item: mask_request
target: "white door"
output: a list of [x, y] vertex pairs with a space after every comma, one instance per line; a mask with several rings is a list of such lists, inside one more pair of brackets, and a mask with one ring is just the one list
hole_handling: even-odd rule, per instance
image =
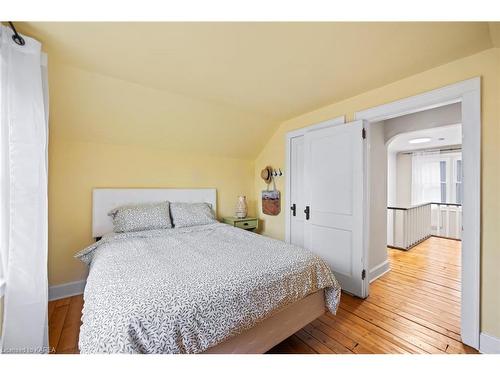
[[304, 246], [327, 261], [339, 282], [343, 290], [361, 297], [366, 297], [364, 248], [365, 228], [364, 218], [365, 184], [364, 171], [365, 155], [362, 120], [312, 131], [305, 134], [304, 143], [304, 181], [306, 213], [302, 213], [304, 217]]
[[293, 244], [304, 248], [304, 216], [303, 212], [305, 208], [304, 199], [304, 135], [290, 138], [290, 208], [289, 218], [290, 222], [290, 236], [289, 241]]

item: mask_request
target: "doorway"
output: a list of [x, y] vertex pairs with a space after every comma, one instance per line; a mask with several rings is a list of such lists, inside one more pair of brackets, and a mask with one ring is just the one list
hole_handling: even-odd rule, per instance
[[[362, 298], [370, 297], [370, 280], [386, 272], [390, 267], [387, 251], [387, 164], [386, 141], [396, 135], [384, 130], [378, 123], [434, 109], [458, 107], [460, 116], [457, 122], [462, 124], [462, 138], [460, 167], [463, 172], [462, 198], [461, 243], [461, 270], [459, 270], [462, 287], [460, 293], [460, 330], [462, 342], [474, 348], [479, 348], [480, 224], [480, 142], [481, 137], [480, 106], [480, 78], [475, 78], [422, 94], [355, 113], [355, 121], [345, 124], [343, 117], [287, 133], [286, 161], [287, 165], [286, 202], [290, 209], [286, 211], [286, 240], [317, 253], [326, 259], [339, 279], [344, 278], [345, 290]], [[311, 187], [307, 188], [300, 181], [310, 184], [311, 180], [318, 188], [320, 199], [311, 195]], [[294, 155], [295, 150], [305, 153], [302, 162], [298, 162]], [[377, 260], [373, 255], [373, 248], [380, 249], [381, 260]], [[345, 142], [338, 143], [337, 134], [342, 134]], [[323, 156], [330, 157], [335, 155], [337, 160], [325, 160]], [[345, 163], [335, 170], [331, 169], [339, 164], [339, 159]], [[373, 182], [382, 175], [383, 184]], [[362, 237], [362, 241], [351, 241], [353, 237]], [[358, 209], [358, 202], [362, 202], [362, 211]], [[327, 194], [338, 190], [341, 194]], [[325, 226], [319, 219], [328, 221]], [[337, 175], [340, 170], [345, 170], [342, 175]], [[376, 163], [369, 163], [380, 156]], [[337, 147], [335, 152], [330, 150], [333, 146]], [[345, 164], [352, 165], [346, 170]], [[333, 175], [337, 178], [325, 178]], [[340, 238], [341, 230], [344, 237]], [[362, 154], [362, 160], [357, 157]]]
[[[387, 246], [395, 249], [408, 250], [432, 236], [461, 241], [463, 188], [462, 157], [462, 135], [461, 124], [453, 124], [400, 133], [387, 141]], [[428, 124], [426, 116], [439, 125], [439, 112], [451, 108], [460, 117], [460, 104], [437, 108], [412, 115], [413, 118], [420, 117], [424, 126]], [[403, 132], [407, 123], [406, 115], [389, 121], [397, 123]], [[391, 126], [386, 122], [380, 126]]]
[[[376, 123], [452, 104], [460, 104], [462, 131], [462, 159], [460, 163], [463, 173], [462, 196], [462, 224], [461, 281], [462, 285], [461, 294], [460, 326], [462, 342], [475, 348], [479, 348], [480, 278], [480, 174], [481, 166], [480, 159], [481, 149], [480, 78], [475, 78], [415, 96], [355, 113], [355, 120], [366, 120], [369, 134], [377, 129]], [[367, 203], [370, 221], [373, 222], [372, 202], [377, 198], [370, 194]], [[366, 170], [370, 180], [373, 171]], [[369, 281], [365, 280], [366, 288], [369, 291]], [[368, 142], [372, 141], [369, 135]]]

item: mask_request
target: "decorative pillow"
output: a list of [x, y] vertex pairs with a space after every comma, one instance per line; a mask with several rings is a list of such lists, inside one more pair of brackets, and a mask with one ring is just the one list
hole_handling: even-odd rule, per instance
[[173, 223], [176, 228], [210, 224], [217, 222], [213, 211], [210, 204], [204, 203], [192, 203], [172, 202], [170, 206], [170, 210], [172, 217]]
[[114, 209], [107, 214], [112, 217], [114, 228], [114, 232], [118, 233], [158, 229], [163, 229], [172, 228], [172, 223], [170, 218], [169, 207], [170, 203], [166, 200], [165, 202], [149, 203], [135, 205], [123, 206]]

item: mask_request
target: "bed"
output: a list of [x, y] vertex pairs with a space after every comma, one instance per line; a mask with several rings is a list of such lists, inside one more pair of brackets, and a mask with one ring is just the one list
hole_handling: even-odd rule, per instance
[[123, 204], [168, 200], [172, 202], [207, 202], [216, 211], [216, 189], [95, 189], [93, 193], [93, 236], [101, 239], [78, 253], [77, 257], [89, 265], [89, 274], [84, 294], [84, 304], [79, 343], [80, 353], [263, 353], [318, 317], [328, 310], [335, 314], [340, 298], [340, 287], [328, 266], [322, 259], [303, 249], [218, 222], [188, 227], [121, 233], [113, 233], [108, 211]]

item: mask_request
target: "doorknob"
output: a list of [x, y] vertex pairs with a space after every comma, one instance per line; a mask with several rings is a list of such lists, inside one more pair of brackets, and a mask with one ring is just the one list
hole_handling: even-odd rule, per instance
[[294, 202], [290, 208], [292, 212], [292, 215], [295, 216], [296, 216], [296, 205]]
[[306, 216], [306, 220], [309, 220], [310, 216], [310, 207], [308, 206], [307, 205], [304, 211], [304, 212]]

